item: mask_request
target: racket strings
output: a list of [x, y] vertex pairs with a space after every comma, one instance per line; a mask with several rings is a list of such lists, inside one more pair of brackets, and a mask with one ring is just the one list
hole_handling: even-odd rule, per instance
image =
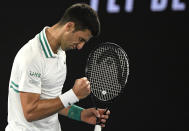
[[124, 87], [128, 71], [127, 71], [128, 66], [127, 59], [123, 52], [119, 48], [115, 48], [115, 46], [102, 46], [94, 51], [93, 54], [92, 53], [88, 62], [88, 66], [87, 75], [91, 84], [91, 90], [94, 95], [99, 99], [103, 101], [107, 101], [112, 99], [119, 95], [122, 90]]

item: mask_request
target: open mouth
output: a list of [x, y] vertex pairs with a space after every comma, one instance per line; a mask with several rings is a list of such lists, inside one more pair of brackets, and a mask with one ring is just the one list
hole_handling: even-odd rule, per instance
[[72, 49], [75, 49], [75, 46], [72, 46]]
[[77, 46], [75, 45], [70, 46], [73, 48], [71, 49], [76, 49]]

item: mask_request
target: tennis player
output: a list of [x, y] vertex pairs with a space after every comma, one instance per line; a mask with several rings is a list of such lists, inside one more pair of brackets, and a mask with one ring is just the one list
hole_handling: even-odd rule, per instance
[[90, 84], [86, 77], [76, 80], [72, 89], [62, 94], [62, 90], [66, 77], [66, 56], [65, 51], [72, 49], [76, 49], [80, 50], [89, 39], [99, 34], [100, 30], [100, 23], [97, 14], [89, 5], [80, 3], [73, 5], [67, 9], [61, 19], [51, 27], [46, 26], [32, 39], [20, 49], [15, 57], [12, 68], [9, 85], [8, 108], [8, 124], [5, 130], [8, 131], [61, 131], [61, 127], [58, 118], [58, 114], [66, 116], [72, 119], [84, 122], [90, 124], [96, 124], [96, 118], [98, 117], [102, 122], [101, 126], [104, 127], [111, 111], [108, 111], [104, 116], [105, 109], [100, 109], [96, 110], [95, 108], [84, 109], [73, 104], [90, 95]]

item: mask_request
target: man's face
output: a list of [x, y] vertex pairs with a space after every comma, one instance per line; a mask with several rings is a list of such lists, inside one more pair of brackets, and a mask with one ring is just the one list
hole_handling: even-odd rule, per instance
[[81, 31], [74, 31], [75, 28], [71, 28], [70, 30], [66, 31], [66, 32], [62, 37], [61, 42], [61, 46], [62, 50], [67, 51], [65, 50], [77, 49], [79, 50], [83, 48], [84, 44], [92, 37], [91, 33], [88, 29]]

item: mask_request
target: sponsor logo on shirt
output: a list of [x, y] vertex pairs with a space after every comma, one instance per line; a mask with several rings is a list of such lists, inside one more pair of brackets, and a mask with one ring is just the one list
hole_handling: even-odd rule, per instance
[[41, 74], [36, 72], [30, 71], [29, 70], [29, 75], [35, 77], [40, 78], [41, 76]]

